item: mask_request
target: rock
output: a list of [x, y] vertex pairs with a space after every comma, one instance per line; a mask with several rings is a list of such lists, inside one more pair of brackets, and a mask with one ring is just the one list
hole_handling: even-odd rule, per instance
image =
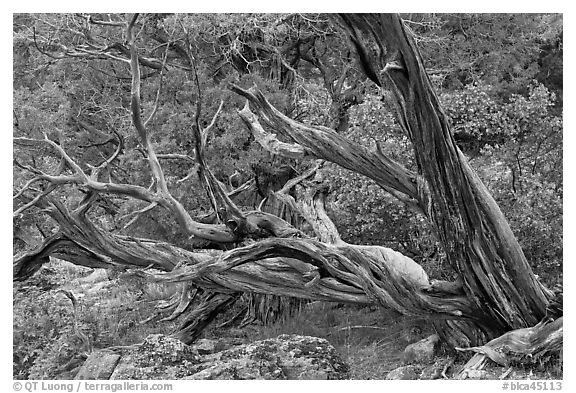
[[412, 365], [402, 366], [393, 370], [386, 375], [386, 380], [417, 380], [419, 376], [419, 367]]
[[436, 353], [437, 345], [439, 342], [439, 336], [435, 334], [430, 336], [415, 343], [408, 345], [405, 349], [403, 355], [403, 360], [405, 364], [414, 363], [427, 363], [432, 361]]
[[477, 370], [471, 369], [469, 370], [464, 370], [461, 375], [459, 379], [472, 379], [479, 380], [490, 379], [490, 375], [487, 371], [483, 370]]
[[77, 373], [74, 379], [79, 380], [98, 380], [109, 379], [117, 365], [120, 359], [120, 355], [107, 351], [96, 351], [91, 354], [80, 368]]
[[211, 354], [219, 351], [217, 349], [217, 342], [216, 340], [206, 339], [198, 339], [193, 345], [193, 347], [197, 350], [200, 355]]
[[419, 379], [424, 380], [431, 380], [440, 379], [442, 376], [442, 372], [444, 368], [442, 365], [434, 364], [424, 368], [421, 373]]
[[271, 379], [275, 380], [294, 379], [318, 379], [329, 380], [349, 378], [349, 367], [342, 360], [332, 345], [324, 339], [312, 337], [295, 335], [281, 335], [276, 338], [259, 341], [229, 349], [212, 356], [210, 361], [196, 367], [204, 368], [186, 379], [209, 379], [228, 380], [251, 379]]
[[231, 338], [233, 339], [217, 339], [219, 340], [211, 339], [200, 339], [195, 342], [192, 346], [197, 350], [200, 355], [204, 355], [211, 354], [225, 350], [226, 350], [236, 345], [242, 344], [240, 340]]
[[420, 380], [430, 380], [443, 378], [447, 378], [451, 368], [454, 363], [454, 358], [449, 357], [447, 358], [439, 359], [433, 364], [428, 366], [423, 369], [420, 375]]
[[[193, 348], [174, 338], [158, 334], [147, 336], [142, 344], [122, 349], [121, 355], [106, 351], [99, 351], [92, 354], [78, 372], [77, 379], [145, 380], [150, 379], [164, 380], [170, 379], [349, 379], [349, 368], [342, 360], [332, 345], [323, 339], [296, 335], [282, 335], [274, 339], [263, 340], [220, 351], [221, 348], [237, 344], [237, 340], [199, 340]], [[200, 356], [199, 351], [206, 355]]]
[[155, 334], [147, 337], [141, 345], [123, 352], [121, 359], [110, 378], [111, 380], [156, 379], [180, 379], [190, 375], [197, 371], [193, 366], [201, 362], [197, 350], [183, 343], [177, 339], [160, 334]]

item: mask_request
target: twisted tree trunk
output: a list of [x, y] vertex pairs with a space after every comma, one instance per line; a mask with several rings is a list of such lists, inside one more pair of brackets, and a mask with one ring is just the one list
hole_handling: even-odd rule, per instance
[[342, 15], [340, 19], [357, 51], [366, 74], [379, 86], [391, 88], [398, 111], [397, 119], [412, 142], [419, 173], [417, 185], [419, 203], [436, 229], [450, 262], [461, 276], [467, 297], [480, 308], [485, 309], [499, 332], [536, 325], [544, 316], [549, 293], [537, 280], [506, 220], [498, 206], [456, 145], [446, 117], [434, 92], [413, 39], [397, 15]]

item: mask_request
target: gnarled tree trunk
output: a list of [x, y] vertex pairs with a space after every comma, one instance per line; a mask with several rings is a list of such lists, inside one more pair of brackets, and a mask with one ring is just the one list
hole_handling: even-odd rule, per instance
[[419, 173], [417, 185], [419, 204], [435, 227], [447, 254], [449, 261], [461, 276], [468, 299], [488, 313], [498, 333], [534, 325], [544, 317], [549, 294], [536, 278], [506, 220], [498, 206], [456, 145], [446, 117], [434, 92], [413, 39], [397, 15], [342, 15], [340, 19], [357, 51], [366, 74], [377, 84], [392, 91], [397, 109], [397, 119], [412, 142]]

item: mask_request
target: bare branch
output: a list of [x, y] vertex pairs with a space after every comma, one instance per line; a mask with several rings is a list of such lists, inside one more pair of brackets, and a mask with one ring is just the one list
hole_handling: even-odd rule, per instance
[[145, 207], [141, 209], [127, 214], [119, 218], [119, 220], [122, 220], [129, 217], [133, 215], [135, 216], [127, 223], [123, 226], [123, 229], [125, 229], [131, 225], [137, 220], [140, 215], [151, 210], [157, 206], [158, 206], [158, 202], [152, 202], [152, 203]]
[[125, 22], [121, 22], [107, 21], [95, 19], [92, 15], [82, 14], [75, 14], [85, 19], [88, 23], [98, 25], [100, 25], [118, 27], [126, 27], [126, 23]]
[[188, 161], [195, 162], [195, 158], [191, 156], [186, 154], [170, 153], [161, 153], [156, 156], [160, 159], [166, 159], [171, 160], [176, 159]]
[[212, 119], [210, 123], [202, 132], [202, 142], [205, 147], [207, 143], [207, 141], [208, 135], [215, 123], [217, 118], [223, 107], [224, 102], [225, 101], [221, 100], [220, 104]]
[[126, 59], [112, 54], [104, 50], [90, 50], [80, 47], [78, 47], [74, 49], [74, 52], [69, 52], [69, 56], [78, 57], [78, 53], [95, 56], [97, 58], [108, 58], [122, 62], [129, 63], [129, 59]]
[[91, 173], [90, 177], [94, 180], [98, 180], [99, 174], [110, 165], [113, 161], [117, 159], [122, 152], [124, 148], [124, 140], [120, 134], [115, 130], [113, 131], [118, 139], [117, 147], [115, 151], [109, 158], [104, 160], [101, 164], [96, 167], [91, 166]]
[[[246, 215], [237, 207], [226, 192], [223, 185], [216, 179], [205, 161], [204, 155], [204, 151], [207, 140], [208, 134], [214, 125], [219, 114], [222, 109], [224, 103], [222, 100], [210, 123], [204, 130], [200, 124], [200, 119], [202, 108], [202, 92], [200, 84], [195, 60], [192, 54], [192, 47], [186, 27], [181, 23], [182, 28], [186, 34], [187, 49], [186, 54], [187, 58], [192, 70], [192, 76], [197, 90], [196, 109], [194, 117], [194, 122], [192, 127], [194, 136], [197, 167], [197, 172], [204, 185], [206, 192], [218, 219], [224, 221], [226, 224], [234, 233], [247, 235], [249, 234], [253, 235], [257, 233], [261, 234], [264, 232], [247, 219]], [[179, 183], [189, 178], [194, 171], [192, 171], [185, 178], [178, 181]]]
[[228, 192], [228, 196], [231, 198], [249, 189], [253, 188], [255, 184], [255, 180], [254, 179], [250, 179], [244, 183], [236, 188]]
[[182, 183], [190, 179], [196, 175], [197, 171], [195, 170], [191, 170], [185, 177], [178, 180], [175, 182], [178, 184]]
[[265, 131], [259, 122], [258, 117], [249, 110], [248, 103], [246, 103], [245, 107], [239, 112], [240, 116], [259, 144], [266, 150], [273, 154], [279, 155], [287, 158], [298, 159], [302, 159], [311, 154], [310, 152], [307, 152], [305, 148], [298, 144], [291, 144], [279, 141], [274, 133], [270, 133]]
[[264, 197], [266, 198], [263, 198], [259, 205], [258, 204], [257, 211], [262, 211], [262, 210], [269, 198], [268, 197]]
[[231, 89], [248, 100], [252, 109], [259, 113], [258, 117], [250, 116], [251, 111], [246, 107], [240, 112], [240, 116], [253, 127], [261, 127], [258, 123], [260, 119], [269, 127], [303, 147], [310, 155], [336, 163], [345, 168], [362, 174], [376, 181], [379, 185], [395, 189], [413, 199], [418, 201], [418, 195], [416, 187], [416, 174], [387, 157], [355, 143], [332, 130], [324, 127], [310, 127], [290, 119], [271, 105], [256, 87], [246, 90], [231, 84]]
[[324, 163], [322, 160], [318, 160], [315, 165], [304, 172], [300, 175], [286, 182], [284, 186], [278, 191], [275, 193], [288, 195], [289, 191], [298, 184], [312, 176], [322, 167]]
[[[43, 179], [55, 185], [72, 184], [82, 185], [93, 191], [124, 195], [130, 196], [139, 199], [150, 202], [152, 202], [159, 199], [144, 187], [126, 184], [104, 183], [87, 176], [77, 163], [73, 160], [70, 157], [61, 146], [51, 140], [45, 135], [45, 139], [41, 140], [20, 137], [13, 139], [18, 142], [46, 143], [53, 147], [68, 165], [76, 174], [67, 176], [61, 175], [50, 175], [28, 166], [24, 167], [39, 175]], [[108, 160], [102, 164], [103, 166]]]
[[17, 217], [26, 210], [35, 205], [43, 198], [49, 194], [56, 189], [56, 185], [52, 184], [51, 183], [45, 190], [30, 201], [15, 211], [13, 213], [13, 217]]
[[[65, 161], [68, 165], [76, 174], [81, 180], [88, 179], [88, 178], [84, 172], [80, 167], [65, 151], [60, 145], [48, 138], [47, 134], [44, 134], [44, 141], [54, 148]], [[18, 139], [23, 139], [22, 137]]]
[[37, 41], [36, 30], [37, 29], [33, 28], [33, 41], [36, 48], [39, 52], [53, 59], [59, 60], [64, 58], [66, 57], [62, 55], [60, 56], [56, 56], [46, 51], [41, 48]]
[[159, 85], [156, 96], [154, 104], [153, 109], [148, 118], [144, 123], [144, 126], [148, 126], [147, 125], [154, 117], [157, 111], [160, 94], [162, 88], [163, 82], [163, 72], [165, 68], [170, 44], [168, 43], [166, 46], [166, 48], [162, 64], [162, 67], [160, 71], [159, 81]]
[[[220, 225], [211, 225], [199, 223], [193, 220], [182, 204], [171, 195], [168, 189], [164, 173], [157, 157], [147, 129], [141, 118], [140, 77], [139, 60], [135, 42], [134, 31], [134, 26], [138, 15], [135, 14], [128, 25], [126, 31], [126, 36], [130, 49], [130, 67], [132, 76], [131, 101], [132, 120], [135, 127], [140, 138], [140, 142], [146, 151], [147, 156], [152, 175], [156, 183], [158, 196], [154, 200], [150, 200], [151, 203], [156, 200], [173, 214], [180, 224], [188, 233], [202, 238], [215, 240], [225, 242], [234, 241], [237, 237], [231, 230], [224, 226]], [[196, 159], [201, 161], [201, 149], [196, 151]]]
[[34, 183], [38, 181], [44, 180], [42, 176], [37, 176], [28, 181], [21, 189], [21, 190], [16, 193], [13, 197], [13, 199], [15, 199], [19, 197]]

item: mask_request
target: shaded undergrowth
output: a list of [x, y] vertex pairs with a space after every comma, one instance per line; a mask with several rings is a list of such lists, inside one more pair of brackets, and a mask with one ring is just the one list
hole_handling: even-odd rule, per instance
[[[44, 266], [39, 272], [26, 282], [14, 284], [13, 345], [13, 375], [15, 379], [71, 379], [90, 351], [101, 348], [128, 345], [141, 342], [150, 334], [157, 333], [170, 334], [179, 321], [145, 321], [154, 315], [157, 302], [168, 298], [180, 288], [176, 284], [166, 285], [147, 282], [137, 277], [108, 271], [81, 268], [59, 260]], [[241, 327], [233, 325], [223, 328], [218, 326], [238, 313], [239, 304], [221, 315], [204, 333], [205, 338], [236, 338], [245, 343], [276, 337], [281, 334], [295, 334], [326, 338], [350, 366], [352, 379], [384, 379], [389, 372], [404, 364], [402, 354], [406, 346], [434, 333], [432, 326], [425, 320], [405, 317], [374, 306], [355, 306], [316, 302], [305, 304], [291, 316], [272, 324], [255, 323]], [[489, 378], [496, 379], [503, 376], [508, 379], [562, 379], [562, 358], [527, 366], [517, 365], [512, 369], [491, 365], [487, 368]], [[436, 361], [442, 361], [454, 356], [455, 362], [452, 371], [463, 365], [471, 356], [441, 349]], [[76, 300], [76, 308], [65, 294], [65, 290], [72, 292]], [[416, 367], [423, 368], [428, 364], [417, 364]]]

